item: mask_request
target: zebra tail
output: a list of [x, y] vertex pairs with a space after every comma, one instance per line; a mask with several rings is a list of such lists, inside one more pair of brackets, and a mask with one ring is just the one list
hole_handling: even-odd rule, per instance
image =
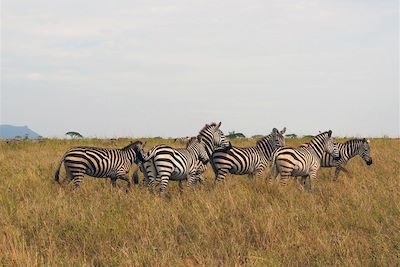
[[54, 180], [58, 183], [60, 183], [60, 169], [63, 162], [64, 160], [64, 156], [60, 161], [57, 167], [56, 171], [54, 175]]
[[215, 175], [215, 177], [216, 177], [218, 173], [217, 166], [216, 168], [212, 155], [209, 161], [212, 167], [213, 171]]
[[133, 172], [132, 179], [133, 184], [138, 184], [139, 182], [139, 176], [138, 174], [139, 168], [138, 168]]

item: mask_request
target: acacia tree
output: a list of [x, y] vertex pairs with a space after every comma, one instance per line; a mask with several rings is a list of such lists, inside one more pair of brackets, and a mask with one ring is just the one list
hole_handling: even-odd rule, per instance
[[71, 137], [72, 138], [83, 138], [83, 137], [80, 133], [71, 131], [69, 132], [68, 132], [64, 135], [67, 135]]

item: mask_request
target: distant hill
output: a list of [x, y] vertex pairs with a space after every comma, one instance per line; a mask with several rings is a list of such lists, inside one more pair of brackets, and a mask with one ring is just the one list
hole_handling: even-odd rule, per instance
[[40, 137], [41, 136], [37, 133], [33, 131], [26, 126], [20, 126], [4, 125], [0, 125], [0, 139], [6, 139], [23, 138], [36, 139]]

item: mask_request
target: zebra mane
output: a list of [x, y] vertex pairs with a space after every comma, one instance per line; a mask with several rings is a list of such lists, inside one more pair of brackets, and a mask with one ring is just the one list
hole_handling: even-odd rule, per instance
[[351, 139], [344, 142], [344, 144], [349, 144], [360, 143], [364, 143], [364, 142], [368, 143], [367, 139], [363, 138], [365, 139], [361, 139], [357, 138], [355, 139]]
[[272, 134], [268, 134], [270, 135], [265, 136], [258, 140], [257, 139], [256, 146], [262, 145], [261, 144], [265, 141], [270, 140], [272, 136]]
[[217, 127], [218, 126], [217, 123], [214, 122], [210, 124], [206, 124], [199, 132], [199, 135], [205, 131], [213, 127]]
[[136, 141], [134, 142], [133, 142], [122, 148], [122, 150], [128, 150], [132, 147], [133, 147], [137, 146], [140, 145], [144, 144], [140, 141]]
[[318, 143], [317, 139], [318, 140], [325, 139], [326, 137], [330, 137], [332, 135], [332, 131], [331, 130], [329, 131], [322, 132], [312, 138], [309, 143], [309, 146], [312, 146]]

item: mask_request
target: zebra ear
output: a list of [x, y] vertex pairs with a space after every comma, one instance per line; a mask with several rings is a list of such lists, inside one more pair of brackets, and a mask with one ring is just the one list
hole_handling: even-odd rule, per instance
[[284, 127], [280, 132], [280, 134], [284, 134], [286, 131], [286, 127]]
[[197, 138], [198, 142], [201, 142], [202, 139], [200, 135], [198, 135]]
[[328, 136], [331, 137], [332, 135], [332, 130], [329, 130], [328, 132]]
[[273, 128], [272, 131], [273, 134], [277, 134], [279, 132], [277, 128]]
[[218, 130], [219, 128], [220, 127], [222, 122], [219, 122], [217, 126]]

